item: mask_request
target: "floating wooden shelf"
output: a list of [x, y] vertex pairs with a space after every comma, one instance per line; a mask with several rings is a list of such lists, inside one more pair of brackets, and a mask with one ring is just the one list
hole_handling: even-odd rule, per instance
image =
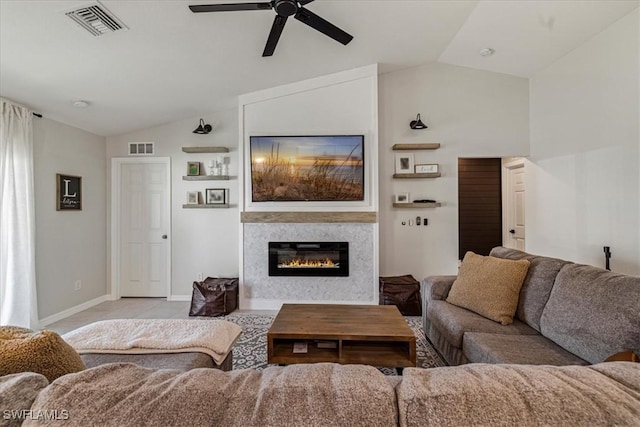
[[182, 208], [195, 209], [207, 209], [224, 208], [228, 208], [231, 206], [228, 204], [183, 204]]
[[196, 175], [192, 176], [183, 176], [183, 180], [190, 181], [196, 181], [215, 180], [229, 180], [231, 176], [227, 175], [200, 175], [194, 176]]
[[396, 208], [432, 208], [441, 207], [441, 203], [440, 202], [437, 202], [433, 203], [393, 203], [393, 207]]
[[393, 178], [396, 179], [412, 179], [433, 178], [437, 178], [441, 176], [441, 173], [437, 172], [439, 173], [419, 173], [397, 174], [393, 174]]
[[440, 143], [418, 143], [414, 144], [406, 143], [401, 144], [394, 144], [391, 149], [395, 151], [404, 150], [434, 150], [440, 148]]
[[182, 147], [182, 151], [186, 153], [228, 153], [230, 148], [225, 147], [203, 146], [197, 147]]
[[377, 223], [377, 212], [241, 212], [241, 223]]

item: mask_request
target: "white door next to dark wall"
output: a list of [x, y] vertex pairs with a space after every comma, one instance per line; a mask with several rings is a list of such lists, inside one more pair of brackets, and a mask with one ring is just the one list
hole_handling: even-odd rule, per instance
[[169, 297], [170, 257], [169, 243], [170, 211], [169, 159], [154, 158], [137, 161], [130, 159], [120, 161], [116, 171], [119, 176], [118, 206], [115, 210], [118, 214], [118, 228], [115, 232], [118, 242], [117, 282], [119, 288], [117, 294], [122, 297]]
[[524, 160], [518, 160], [504, 165], [507, 172], [505, 214], [507, 233], [504, 233], [503, 246], [525, 251], [525, 169]]

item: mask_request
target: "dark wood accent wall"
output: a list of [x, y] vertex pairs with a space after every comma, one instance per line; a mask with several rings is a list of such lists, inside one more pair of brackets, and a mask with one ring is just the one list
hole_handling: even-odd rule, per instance
[[465, 252], [470, 251], [482, 255], [488, 255], [491, 249], [502, 244], [502, 213], [501, 158], [459, 158], [458, 163], [458, 191], [459, 213], [459, 259], [463, 259]]

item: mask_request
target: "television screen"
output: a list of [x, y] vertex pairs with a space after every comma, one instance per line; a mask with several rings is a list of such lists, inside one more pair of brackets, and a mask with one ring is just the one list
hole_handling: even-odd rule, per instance
[[364, 135], [333, 135], [331, 136], [250, 136], [252, 202], [291, 201], [364, 201]]

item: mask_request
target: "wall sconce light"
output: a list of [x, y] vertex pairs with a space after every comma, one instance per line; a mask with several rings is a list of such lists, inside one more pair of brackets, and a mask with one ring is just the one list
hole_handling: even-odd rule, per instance
[[411, 121], [410, 124], [410, 128], [413, 129], [425, 129], [428, 127], [421, 121], [420, 116], [420, 114], [417, 114], [416, 120]]
[[199, 125], [193, 132], [193, 133], [200, 134], [207, 134], [211, 132], [213, 127], [209, 124], [205, 124], [203, 119], [200, 119], [199, 124]]

